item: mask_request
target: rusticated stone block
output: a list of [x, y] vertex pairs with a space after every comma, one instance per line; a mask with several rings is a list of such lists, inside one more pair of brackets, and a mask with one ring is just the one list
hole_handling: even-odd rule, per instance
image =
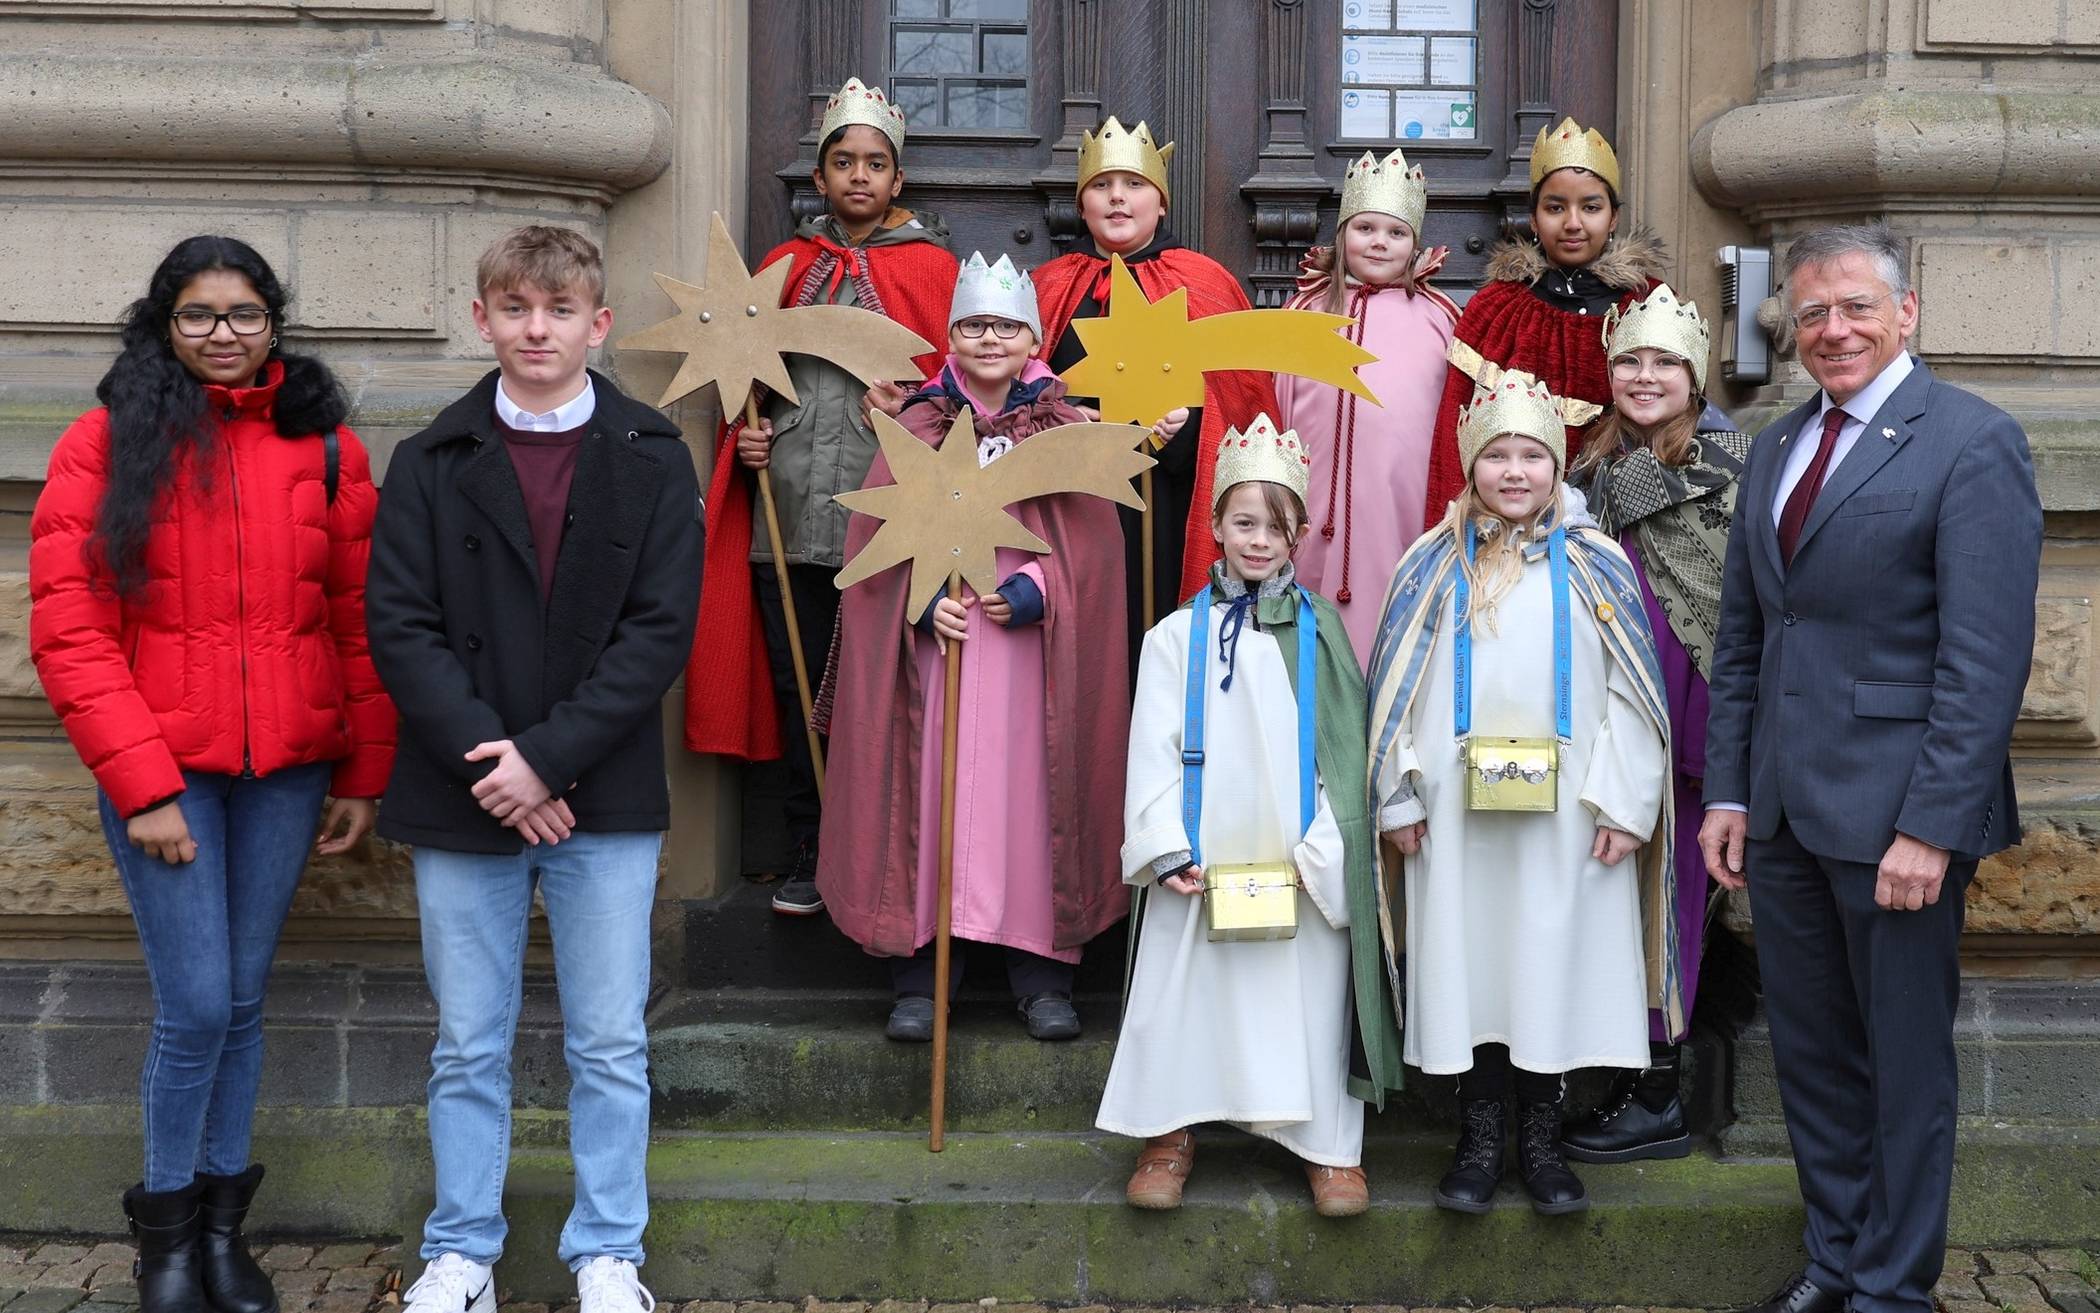
[[1984, 861], [1969, 891], [1966, 929], [1973, 933], [2074, 935], [2100, 933], [2100, 842], [2080, 833], [2042, 823], [2032, 823], [2018, 846]]
[[2096, 737], [2092, 720], [2092, 604], [2087, 597], [2041, 597], [2036, 605], [2036, 636], [2030, 674], [2021, 706], [2022, 738], [2094, 742]]

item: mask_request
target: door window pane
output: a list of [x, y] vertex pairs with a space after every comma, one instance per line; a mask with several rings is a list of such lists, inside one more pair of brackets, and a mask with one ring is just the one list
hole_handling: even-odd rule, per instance
[[1366, 141], [1417, 140], [1469, 141], [1476, 139], [1478, 17], [1476, 0], [1344, 0], [1338, 128], [1341, 138]]
[[1030, 126], [1028, 0], [889, 0], [890, 74], [895, 98], [911, 129], [946, 129], [963, 132], [1023, 132]]

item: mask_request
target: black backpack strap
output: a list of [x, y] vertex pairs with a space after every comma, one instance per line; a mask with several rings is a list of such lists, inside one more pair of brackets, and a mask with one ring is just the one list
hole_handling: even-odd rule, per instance
[[324, 485], [327, 504], [332, 507], [337, 497], [340, 469], [340, 447], [338, 433], [333, 427], [321, 434], [324, 450]]

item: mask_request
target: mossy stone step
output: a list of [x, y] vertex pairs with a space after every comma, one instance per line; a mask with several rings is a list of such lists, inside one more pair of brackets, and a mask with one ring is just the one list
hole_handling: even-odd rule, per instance
[[[647, 1279], [659, 1300], [767, 1298], [979, 1300], [1175, 1304], [1674, 1304], [1713, 1307], [1754, 1302], [1798, 1265], [1799, 1209], [1788, 1165], [1724, 1162], [1702, 1155], [1672, 1163], [1584, 1168], [1594, 1203], [1587, 1214], [1547, 1219], [1532, 1212], [1513, 1180], [1488, 1216], [1464, 1218], [1435, 1208], [1429, 1194], [1450, 1153], [1442, 1137], [1397, 1138], [1367, 1148], [1373, 1204], [1366, 1216], [1341, 1221], [1316, 1217], [1300, 1165], [1282, 1148], [1224, 1129], [1203, 1131], [1184, 1207], [1172, 1213], [1138, 1213], [1122, 1201], [1135, 1143], [1110, 1136], [957, 1134], [934, 1156], [921, 1135], [707, 1135], [662, 1139], [651, 1154]], [[573, 1284], [550, 1250], [570, 1207], [573, 1179], [564, 1155], [521, 1151], [513, 1165], [508, 1202], [512, 1243], [498, 1280], [518, 1300], [558, 1300]]]

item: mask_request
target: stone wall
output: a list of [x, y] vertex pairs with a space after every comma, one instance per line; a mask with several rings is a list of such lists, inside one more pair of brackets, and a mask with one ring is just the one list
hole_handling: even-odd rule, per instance
[[[647, 323], [665, 310], [646, 279], [653, 268], [692, 270], [688, 233], [703, 233], [708, 209], [732, 207], [731, 180], [742, 177], [744, 3], [688, 0], [0, 0], [0, 277], [11, 290], [0, 302], [0, 737], [0, 953], [128, 952], [129, 926], [95, 819], [92, 782], [59, 735], [26, 657], [26, 520], [54, 440], [82, 409], [116, 348], [112, 323], [174, 240], [201, 231], [227, 232], [255, 244], [294, 290], [286, 337], [329, 360], [353, 394], [353, 421], [381, 472], [393, 446], [490, 367], [469, 315], [475, 260], [491, 238], [525, 221], [577, 226], [608, 250], [609, 296], [623, 324]], [[357, 857], [316, 863], [302, 889], [287, 939], [329, 955], [365, 940], [412, 940], [414, 903], [403, 851], [377, 842]], [[735, 831], [712, 820], [734, 802], [714, 770], [683, 760], [676, 767], [683, 838], [667, 868], [667, 894], [705, 892]], [[638, 390], [653, 397], [662, 380], [637, 367]]]

